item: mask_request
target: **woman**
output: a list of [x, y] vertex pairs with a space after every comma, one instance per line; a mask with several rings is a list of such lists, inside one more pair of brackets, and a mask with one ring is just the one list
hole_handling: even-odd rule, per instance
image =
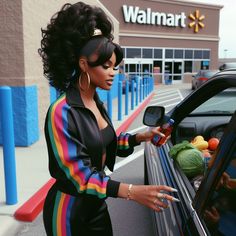
[[123, 58], [122, 51], [119, 45], [113, 43], [112, 24], [103, 11], [99, 8], [90, 6], [81, 2], [72, 5], [66, 3], [60, 11], [53, 16], [46, 29], [42, 31], [41, 47], [39, 51], [43, 61], [45, 75], [49, 80], [50, 84], [63, 93], [49, 108], [45, 123], [45, 133], [49, 156], [49, 166], [50, 174], [57, 180], [49, 191], [45, 202], [43, 215], [45, 228], [48, 235], [112, 235], [112, 228], [109, 215], [105, 201], [106, 197], [118, 197], [133, 200], [156, 211], [160, 211], [169, 206], [161, 201], [163, 197], [173, 202], [173, 197], [160, 191], [176, 191], [169, 186], [147, 186], [143, 185], [137, 186], [112, 180], [103, 172], [106, 165], [112, 172], [116, 155], [127, 156], [133, 152], [134, 147], [144, 141], [149, 141], [154, 135], [159, 133], [157, 128], [151, 131], [134, 135], [122, 133], [117, 137], [111, 122], [96, 92], [97, 87], [106, 90], [111, 88], [116, 68]]

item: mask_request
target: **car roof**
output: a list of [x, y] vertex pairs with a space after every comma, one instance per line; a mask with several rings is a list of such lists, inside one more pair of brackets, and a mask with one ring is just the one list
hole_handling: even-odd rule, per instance
[[228, 62], [226, 63], [225, 63], [220, 66], [219, 67], [220, 70], [223, 70], [231, 68], [236, 68], [236, 62]]

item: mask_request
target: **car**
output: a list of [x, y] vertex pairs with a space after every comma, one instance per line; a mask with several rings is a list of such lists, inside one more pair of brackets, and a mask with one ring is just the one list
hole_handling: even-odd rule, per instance
[[192, 90], [194, 90], [198, 88], [205, 82], [219, 71], [217, 70], [201, 70], [195, 75], [193, 75], [192, 84]]
[[230, 62], [222, 64], [219, 68], [220, 71], [231, 69], [236, 69], [236, 62]]
[[[166, 143], [159, 147], [155, 146], [150, 142], [145, 142], [144, 153], [144, 180], [145, 184], [156, 185], [167, 185], [177, 189], [177, 192], [170, 193], [181, 202], [174, 202], [170, 203], [168, 208], [159, 213], [152, 210], [151, 212], [155, 235], [172, 235], [177, 236], [182, 235], [186, 236], [191, 235], [236, 235], [236, 140], [236, 70], [219, 72], [215, 75], [198, 89], [191, 93], [175, 107], [167, 113], [163, 112], [164, 107], [147, 107], [144, 114], [143, 121], [144, 124], [151, 127], [162, 125], [168, 119], [174, 120], [171, 136]], [[219, 141], [217, 148], [212, 155], [211, 165], [207, 168], [208, 158], [204, 159], [201, 156], [204, 166], [204, 171], [197, 175], [189, 177], [181, 164], [171, 157], [171, 151], [177, 145], [185, 142], [189, 144], [194, 138], [199, 136], [203, 137], [206, 141], [212, 138], [217, 138]], [[190, 158], [189, 154], [186, 158]]]

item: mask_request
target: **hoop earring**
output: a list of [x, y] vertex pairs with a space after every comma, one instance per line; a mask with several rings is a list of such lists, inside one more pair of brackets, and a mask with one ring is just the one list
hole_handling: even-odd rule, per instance
[[[80, 76], [79, 77], [79, 86], [82, 91], [85, 91], [89, 89], [90, 85], [90, 77], [88, 73], [89, 72], [81, 72]], [[83, 76], [81, 75], [86, 74], [87, 80], [87, 88], [85, 89], [82, 87], [81, 82]]]

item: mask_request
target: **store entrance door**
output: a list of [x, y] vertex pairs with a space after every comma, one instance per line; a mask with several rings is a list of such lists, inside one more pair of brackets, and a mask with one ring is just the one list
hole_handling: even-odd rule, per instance
[[163, 71], [164, 75], [163, 76], [164, 80], [163, 83], [168, 84], [176, 83], [180, 83], [182, 82], [183, 72], [183, 61], [174, 61], [166, 60], [165, 63], [165, 70]]
[[132, 77], [133, 76], [137, 76], [137, 75], [142, 77], [148, 75], [148, 76], [152, 76], [153, 72], [153, 61], [148, 59], [125, 59], [124, 62], [125, 67], [125, 71], [124, 72], [128, 74]]
[[174, 61], [173, 64], [174, 73], [173, 74], [173, 82], [175, 83], [182, 82], [183, 68], [183, 61]]

